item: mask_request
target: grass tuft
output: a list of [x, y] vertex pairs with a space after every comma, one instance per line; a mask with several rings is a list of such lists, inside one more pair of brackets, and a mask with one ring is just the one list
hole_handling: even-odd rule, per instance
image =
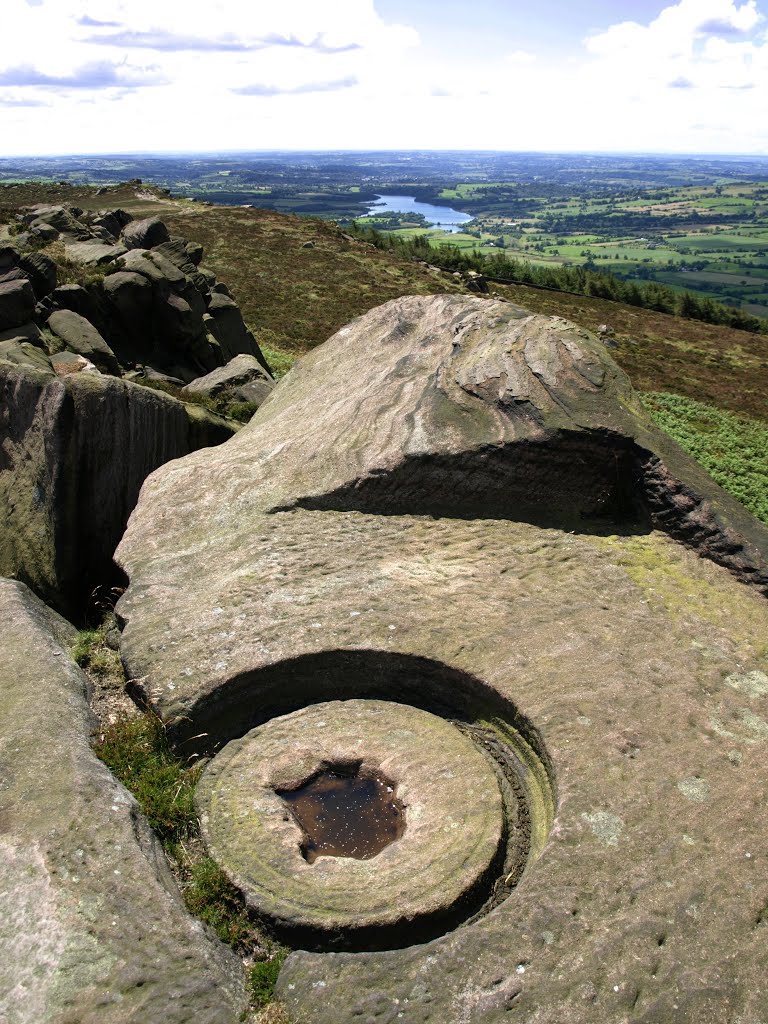
[[642, 394], [643, 402], [655, 422], [703, 466], [716, 482], [746, 507], [756, 517], [768, 525], [768, 425], [691, 399], [672, 394], [654, 392]]
[[102, 678], [113, 677], [121, 681], [123, 676], [122, 667], [118, 654], [106, 644], [106, 626], [96, 629], [89, 629], [83, 630], [79, 633], [71, 651], [73, 659], [81, 668]]
[[[202, 769], [186, 765], [173, 751], [161, 721], [149, 712], [138, 718], [125, 718], [104, 729], [95, 744], [96, 753], [122, 783], [133, 793], [164, 848], [180, 884], [183, 898], [189, 911], [210, 926], [219, 938], [242, 955], [260, 959], [247, 973], [253, 1008], [263, 1008], [270, 1002], [280, 968], [289, 951], [265, 938], [249, 915], [241, 895], [211, 858], [203, 855], [193, 794]], [[81, 634], [83, 648], [87, 649], [91, 642], [87, 634]]]
[[199, 775], [199, 769], [186, 767], [171, 749], [162, 722], [150, 712], [138, 718], [123, 719], [106, 728], [95, 743], [95, 751], [118, 779], [134, 794], [150, 824], [169, 853], [177, 855], [177, 845], [196, 831], [197, 819], [193, 801], [194, 786]]
[[248, 950], [252, 947], [253, 926], [244, 907], [239, 893], [212, 859], [206, 857], [191, 866], [189, 879], [184, 891], [186, 905], [190, 911], [211, 926], [221, 940], [232, 947]]
[[258, 962], [250, 969], [249, 976], [250, 997], [253, 1006], [260, 1008], [264, 1007], [273, 999], [275, 987], [280, 970], [287, 956], [289, 951], [283, 947], [276, 947], [265, 960]]

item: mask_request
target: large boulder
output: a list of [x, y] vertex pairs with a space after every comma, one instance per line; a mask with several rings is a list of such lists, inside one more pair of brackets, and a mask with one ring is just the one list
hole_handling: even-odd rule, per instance
[[48, 327], [61, 341], [66, 349], [84, 357], [92, 362], [104, 372], [116, 376], [120, 376], [120, 368], [115, 354], [106, 342], [88, 320], [71, 310], [59, 310], [52, 313], [47, 322]]
[[260, 353], [252, 335], [248, 330], [236, 302], [226, 294], [214, 292], [210, 297], [207, 319], [208, 328], [219, 344], [224, 358], [228, 362], [240, 353], [258, 357]]
[[55, 289], [57, 282], [57, 268], [55, 263], [50, 257], [43, 253], [34, 251], [24, 254], [19, 261], [19, 266], [28, 276], [32, 284], [35, 294], [38, 299], [48, 295]]
[[0, 342], [12, 340], [20, 342], [29, 342], [44, 351], [47, 351], [42, 334], [37, 325], [33, 322], [29, 322], [0, 332]]
[[149, 249], [168, 241], [170, 236], [164, 223], [157, 217], [152, 217], [137, 221], [132, 221], [124, 227], [121, 238], [128, 249]]
[[26, 208], [22, 215], [22, 221], [26, 224], [33, 227], [46, 224], [58, 233], [77, 233], [82, 227], [78, 219], [82, 212], [79, 208], [60, 205], [54, 205], [38, 204], [38, 205]]
[[38, 346], [27, 341], [22, 336], [0, 340], [0, 361], [15, 365], [31, 367], [45, 372], [50, 371], [52, 365], [49, 357]]
[[143, 322], [149, 313], [152, 305], [152, 289], [149, 279], [145, 276], [134, 272], [124, 271], [118, 271], [105, 277], [102, 283], [103, 292], [116, 313], [128, 323]]
[[0, 247], [0, 274], [3, 274], [18, 264], [20, 257], [20, 253], [15, 247], [4, 245]]
[[75, 630], [16, 581], [0, 580], [0, 705], [3, 728], [0, 742], [3, 782], [0, 788], [0, 1016], [6, 1024], [39, 1024], [64, 1021], [86, 1024], [234, 1024], [246, 1002], [240, 966], [233, 954], [186, 912], [161, 849], [133, 798], [94, 755], [89, 743], [94, 724], [87, 702], [87, 679], [72, 661], [68, 649], [75, 639]]
[[[120, 652], [140, 694], [163, 717], [181, 748], [213, 755], [207, 773], [230, 774], [234, 742], [262, 723], [327, 700], [383, 700], [423, 708], [471, 738], [498, 769], [509, 829], [524, 846], [521, 871], [503, 866], [483, 907], [429, 941], [404, 917], [386, 948], [362, 936], [353, 953], [329, 954], [316, 935], [300, 936], [278, 984], [291, 1012], [320, 1024], [344, 1024], [369, 1019], [441, 1024], [493, 1024], [503, 1018], [607, 1024], [630, 1019], [657, 1024], [733, 1019], [759, 1024], [768, 998], [762, 925], [766, 904], [759, 866], [768, 858], [768, 802], [765, 798], [768, 675], [762, 638], [768, 634], [767, 533], [650, 422], [631, 386], [595, 336], [559, 318], [536, 317], [503, 301], [436, 295], [395, 300], [348, 325], [291, 371], [240, 433], [214, 453], [198, 452], [148, 478], [116, 556], [130, 580], [116, 611], [124, 625]], [[304, 735], [290, 759], [291, 789], [315, 767], [312, 737]], [[260, 834], [246, 817], [231, 838], [261, 871]], [[355, 740], [332, 758], [342, 766], [365, 765], [368, 751]], [[390, 783], [408, 805], [412, 770], [404, 764]], [[408, 844], [390, 844], [386, 859], [408, 875]], [[439, 746], [423, 752], [449, 779], [454, 766]], [[333, 858], [319, 858], [321, 877], [335, 873]], [[219, 813], [236, 816], [245, 804], [221, 803]]]
[[146, 476], [158, 466], [204, 446], [216, 445], [232, 436], [234, 425], [198, 407], [185, 405], [167, 395], [130, 383], [92, 373], [74, 373], [57, 380], [48, 364], [39, 370], [0, 362], [0, 522], [0, 574], [22, 579], [47, 601], [64, 612], [75, 614], [97, 584], [115, 578], [112, 556]]
[[0, 330], [5, 330], [23, 325], [33, 319], [35, 310], [35, 296], [32, 286], [28, 280], [23, 278], [0, 283]]
[[213, 398], [225, 395], [230, 396], [237, 401], [248, 401], [260, 405], [268, 396], [274, 388], [274, 381], [255, 357], [248, 355], [238, 355], [224, 366], [216, 369], [205, 375], [190, 382], [184, 389], [185, 393], [205, 396]]
[[90, 292], [80, 285], [74, 284], [64, 284], [55, 288], [50, 297], [54, 309], [66, 309], [78, 314], [96, 326], [99, 316], [94, 299]]

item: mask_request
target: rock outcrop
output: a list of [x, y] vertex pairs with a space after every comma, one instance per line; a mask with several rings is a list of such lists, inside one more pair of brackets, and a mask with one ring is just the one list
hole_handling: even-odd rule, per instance
[[[232, 402], [260, 404], [275, 383], [253, 336], [244, 324], [235, 301], [220, 292], [214, 275], [198, 271], [202, 248], [183, 239], [171, 239], [165, 225], [154, 217], [136, 223], [122, 210], [86, 214], [77, 207], [37, 206], [20, 213], [16, 245], [0, 247], [0, 385], [4, 400], [0, 415], [0, 507], [8, 527], [0, 539], [0, 574], [18, 576], [60, 610], [74, 615], [90, 588], [114, 575], [111, 558], [145, 476], [164, 462], [228, 439], [237, 427], [197, 405], [192, 407], [138, 385], [155, 381], [179, 393], [183, 386], [222, 366], [238, 352], [251, 363], [225, 392]], [[41, 251], [26, 247], [52, 241], [65, 244], [65, 267], [82, 263], [84, 284], [58, 284], [60, 249]], [[111, 272], [93, 271], [103, 265]]]
[[[237, 304], [211, 272], [199, 270], [202, 247], [183, 238], [171, 238], [165, 224], [155, 217], [135, 222], [121, 209], [87, 214], [77, 207], [42, 205], [22, 211], [18, 218], [22, 233], [16, 236], [16, 245], [2, 247], [0, 262], [0, 332], [35, 320], [41, 328], [48, 325], [69, 350], [85, 356], [106, 372], [117, 376], [143, 365], [178, 377], [186, 383], [225, 364], [240, 353], [256, 357], [271, 381], [269, 368], [254, 337], [244, 323]], [[114, 356], [106, 363], [77, 347], [83, 329], [74, 332], [75, 340], [62, 336], [50, 319], [65, 310], [86, 319]], [[64, 243], [65, 259], [97, 274], [85, 289], [70, 285], [57, 286], [57, 265], [48, 252], [27, 248], [53, 242]], [[100, 279], [103, 269], [113, 270]]]
[[138, 693], [162, 716], [179, 746], [212, 754], [261, 723], [319, 701], [383, 699], [422, 708], [467, 731], [493, 756], [518, 742], [519, 764], [508, 780], [522, 791], [531, 850], [523, 871], [485, 912], [423, 946], [405, 919], [394, 948], [339, 954], [296, 952], [284, 967], [278, 988], [290, 1011], [320, 1024], [347, 1024], [367, 1018], [417, 1024], [491, 1024], [509, 1013], [548, 1024], [612, 1024], [625, 1018], [657, 1024], [736, 1018], [758, 1024], [768, 1000], [762, 927], [766, 896], [759, 867], [768, 856], [768, 816], [763, 769], [768, 738], [765, 575], [766, 533], [649, 422], [628, 382], [593, 335], [561, 320], [532, 316], [504, 302], [441, 296], [395, 300], [345, 327], [288, 374], [242, 432], [214, 453], [198, 452], [148, 478], [117, 554], [130, 582], [116, 610], [124, 625], [120, 651]]
[[0, 579], [0, 663], [0, 705], [2, 712], [0, 810], [0, 1018], [7, 1024], [41, 1024], [54, 1021], [87, 1024], [234, 1024], [246, 1003], [239, 961], [200, 923], [187, 914], [162, 851], [134, 799], [96, 757], [88, 744], [94, 725], [87, 703], [87, 679], [69, 656], [74, 630], [19, 583]]
[[[73, 372], [57, 362], [56, 371], [67, 375], [55, 377], [49, 362], [37, 348], [18, 346], [21, 356], [0, 352], [0, 408], [0, 520], [0, 574], [25, 580], [44, 600], [65, 613], [76, 614], [95, 586], [115, 579], [112, 556], [146, 476], [159, 465], [203, 447], [219, 444], [233, 435], [234, 425], [200, 407], [190, 406], [162, 393], [94, 372]], [[36, 353], [41, 368], [33, 368], [31, 353]]]

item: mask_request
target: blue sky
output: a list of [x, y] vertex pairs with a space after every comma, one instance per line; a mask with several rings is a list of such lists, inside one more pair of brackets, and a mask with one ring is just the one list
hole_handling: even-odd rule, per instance
[[28, 0], [3, 0], [3, 31], [0, 37], [0, 154], [275, 149], [448, 148], [509, 150], [751, 153], [768, 154], [768, 0], [586, 0], [578, 3], [538, 0], [252, 0]]

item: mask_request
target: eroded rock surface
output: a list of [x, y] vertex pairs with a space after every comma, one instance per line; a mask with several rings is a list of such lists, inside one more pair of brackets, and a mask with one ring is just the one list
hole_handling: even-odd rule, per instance
[[68, 655], [75, 631], [18, 582], [4, 580], [0, 582], [1, 653], [0, 828], [0, 1018], [7, 1024], [233, 1024], [246, 1003], [239, 962], [204, 926], [186, 913], [161, 849], [131, 795], [114, 779], [88, 746], [93, 724], [86, 700], [87, 680]]
[[48, 359], [36, 347], [19, 344], [13, 352], [0, 352], [0, 397], [0, 558], [0, 573], [24, 580], [51, 604], [65, 612], [79, 609], [95, 585], [114, 581], [113, 554], [146, 476], [160, 465], [204, 446], [217, 445], [233, 435], [233, 424], [201, 408], [189, 406], [166, 395], [101, 374], [57, 361], [57, 378]]
[[318, 1024], [403, 1020], [407, 1024], [493, 1024], [509, 1015], [548, 1024], [636, 1021], [646, 1024], [694, 1024], [722, 1019], [761, 1024], [768, 999], [766, 942], [768, 806], [764, 766], [768, 729], [768, 604], [765, 600], [765, 532], [648, 421], [627, 381], [594, 337], [563, 321], [531, 316], [507, 303], [437, 297], [396, 300], [349, 325], [287, 375], [244, 430], [214, 454], [199, 452], [150, 476], [117, 554], [131, 581], [117, 609], [125, 622], [121, 651], [138, 690], [169, 724], [178, 744], [213, 751], [263, 721], [325, 699], [393, 699], [504, 737], [524, 734], [540, 754], [556, 791], [557, 811], [551, 834], [538, 831], [530, 763], [519, 775], [532, 811], [532, 844], [539, 852], [510, 895], [489, 913], [424, 945], [357, 955], [296, 952], [281, 973], [280, 994], [292, 1010]]

